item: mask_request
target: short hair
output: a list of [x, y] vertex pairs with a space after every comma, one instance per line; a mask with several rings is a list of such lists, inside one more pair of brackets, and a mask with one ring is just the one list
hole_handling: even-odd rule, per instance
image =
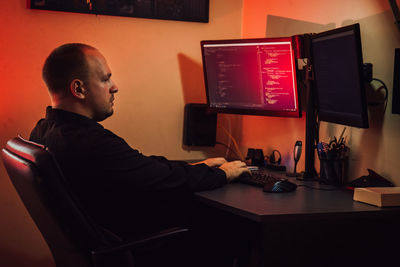
[[80, 79], [85, 82], [88, 80], [88, 65], [85, 53], [85, 50], [90, 49], [96, 50], [94, 47], [80, 43], [68, 43], [70, 44], [65, 44], [53, 50], [46, 60], [42, 70], [42, 77], [51, 93], [64, 93], [73, 79]]

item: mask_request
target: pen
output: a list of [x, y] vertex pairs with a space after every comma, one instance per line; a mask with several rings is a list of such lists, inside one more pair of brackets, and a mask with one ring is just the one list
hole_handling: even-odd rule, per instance
[[344, 127], [338, 141], [339, 144], [341, 144], [343, 140], [343, 135], [346, 129], [346, 127]]

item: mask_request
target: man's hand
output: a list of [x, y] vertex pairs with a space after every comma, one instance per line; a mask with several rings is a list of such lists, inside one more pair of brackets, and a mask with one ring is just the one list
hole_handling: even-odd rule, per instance
[[225, 159], [226, 158], [219, 157], [217, 158], [211, 158], [204, 160], [200, 162], [193, 163], [193, 165], [200, 164], [204, 163], [210, 167], [218, 167], [222, 165], [227, 162]]
[[245, 163], [241, 161], [237, 160], [238, 161], [227, 162], [218, 167], [221, 169], [226, 173], [226, 175], [228, 182], [231, 182], [243, 173], [246, 172], [250, 172]]

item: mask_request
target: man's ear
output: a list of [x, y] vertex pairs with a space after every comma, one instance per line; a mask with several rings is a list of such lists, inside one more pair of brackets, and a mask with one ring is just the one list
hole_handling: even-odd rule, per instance
[[82, 80], [76, 79], [74, 79], [70, 84], [70, 90], [73, 96], [79, 99], [85, 99], [86, 95], [86, 89]]

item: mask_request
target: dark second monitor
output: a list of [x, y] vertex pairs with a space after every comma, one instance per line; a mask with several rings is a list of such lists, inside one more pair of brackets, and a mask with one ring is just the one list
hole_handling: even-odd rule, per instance
[[[296, 73], [297, 64], [296, 59], [297, 44], [294, 37], [276, 38], [222, 40], [202, 41], [201, 44], [208, 108], [213, 111], [225, 113], [293, 117], [301, 117], [301, 112]], [[368, 128], [368, 121], [367, 104], [363, 76], [363, 65], [359, 23], [321, 33], [308, 35], [311, 39], [310, 58], [314, 75], [313, 88], [316, 100], [315, 107], [317, 111], [319, 120], [363, 128]]]
[[314, 74], [314, 86], [316, 94], [316, 101], [319, 120], [362, 128], [369, 128], [368, 118], [366, 92], [364, 83], [362, 50], [359, 24], [354, 24], [349, 26], [339, 28], [313, 35], [311, 38], [311, 58]]

